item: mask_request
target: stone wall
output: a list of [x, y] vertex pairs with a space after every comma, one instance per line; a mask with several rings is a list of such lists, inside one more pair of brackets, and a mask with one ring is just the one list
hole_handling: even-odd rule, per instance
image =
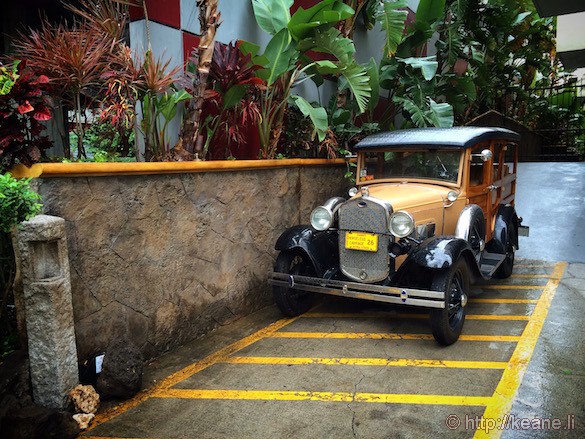
[[304, 167], [172, 174], [40, 178], [36, 180], [44, 205], [44, 213], [66, 219], [76, 337], [80, 360], [104, 349], [113, 338], [126, 336], [140, 347], [147, 359], [271, 303], [272, 299], [266, 279], [275, 257], [274, 244], [280, 233], [290, 226], [308, 222], [310, 210], [331, 196], [342, 195], [348, 184], [343, 177], [345, 166]]

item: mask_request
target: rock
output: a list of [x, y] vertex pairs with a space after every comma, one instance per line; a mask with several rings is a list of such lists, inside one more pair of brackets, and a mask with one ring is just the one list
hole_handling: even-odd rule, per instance
[[98, 378], [96, 386], [99, 393], [105, 399], [114, 398], [127, 399], [133, 396], [140, 390], [142, 382], [143, 360], [141, 352], [136, 345], [124, 338], [119, 338], [112, 342], [106, 349], [101, 372]]
[[0, 365], [0, 426], [3, 418], [9, 411], [25, 407], [33, 404], [32, 395], [30, 384], [29, 363], [26, 350], [20, 350], [14, 352], [6, 357]]
[[3, 421], [0, 436], [5, 439], [73, 439], [77, 437], [80, 431], [78, 425], [72, 418], [70, 413], [61, 410], [45, 408], [36, 405], [33, 405], [10, 411]]
[[[80, 432], [80, 429], [77, 423], [72, 417], [70, 412], [64, 411], [55, 411], [49, 418], [47, 423], [40, 432], [38, 438], [55, 439], [66, 439], [70, 438], [72, 439], [77, 438]], [[96, 416], [92, 414], [91, 416]]]
[[86, 430], [89, 426], [89, 425], [95, 417], [96, 416], [92, 413], [89, 414], [85, 413], [78, 413], [80, 414], [76, 414], [72, 417], [77, 423], [77, 424], [81, 430]]
[[69, 395], [75, 407], [75, 412], [88, 413], [96, 413], [100, 404], [100, 397], [92, 385], [78, 385], [70, 391]]

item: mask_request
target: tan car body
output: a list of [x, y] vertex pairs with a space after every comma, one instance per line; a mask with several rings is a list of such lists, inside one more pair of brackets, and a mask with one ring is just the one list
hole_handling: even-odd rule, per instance
[[[391, 202], [394, 211], [407, 211], [413, 218], [417, 226], [430, 223], [435, 224], [435, 235], [453, 235], [462, 209], [469, 204], [476, 204], [481, 207], [486, 219], [486, 242], [492, 238], [497, 210], [500, 204], [509, 204], [513, 206], [516, 186], [516, 176], [518, 155], [516, 143], [496, 140], [477, 144], [475, 148], [460, 150], [461, 154], [459, 168], [458, 181], [454, 183], [438, 180], [396, 178], [362, 181], [357, 181], [358, 187], [368, 187], [369, 196], [385, 201]], [[481, 167], [481, 183], [474, 183], [471, 178], [471, 166]], [[493, 156], [485, 162], [478, 162], [482, 159], [474, 160], [473, 154], [477, 157], [484, 150], [489, 150]], [[358, 153], [358, 177], [364, 165], [364, 153]], [[449, 201], [448, 196], [449, 192], [458, 194], [454, 202]], [[505, 162], [506, 155], [513, 161]], [[397, 262], [398, 267], [404, 258], [400, 258]]]

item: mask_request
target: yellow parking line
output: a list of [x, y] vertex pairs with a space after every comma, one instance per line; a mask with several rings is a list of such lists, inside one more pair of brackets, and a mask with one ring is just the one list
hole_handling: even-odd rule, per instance
[[[323, 339], [379, 339], [402, 340], [434, 340], [432, 334], [409, 334], [387, 333], [346, 333], [336, 332], [332, 333], [320, 332], [287, 332], [275, 332], [268, 336], [271, 338], [300, 338]], [[519, 341], [520, 336], [502, 336], [480, 335], [461, 335], [459, 341], [476, 341], [515, 342]]]
[[288, 331], [284, 332], [275, 332], [269, 337], [274, 338], [311, 338], [334, 339], [380, 339], [403, 340], [432, 340], [433, 336], [430, 334], [408, 334], [386, 333], [347, 333], [337, 332], [333, 333], [323, 332], [291, 332]]
[[534, 304], [539, 301], [535, 299], [509, 299], [505, 298], [491, 299], [475, 298], [471, 298], [468, 302], [477, 303], [503, 304]]
[[370, 358], [314, 358], [292, 357], [231, 357], [222, 362], [227, 364], [282, 365], [340, 365], [361, 366], [420, 367], [443, 368], [487, 369], [504, 369], [508, 362], [466, 361], [434, 360], [400, 359]]
[[550, 275], [544, 274], [512, 274], [511, 277], [513, 278], [532, 279], [548, 279]]
[[555, 267], [555, 264], [515, 264], [514, 267], [517, 268], [551, 268]]
[[402, 318], [427, 318], [430, 316], [427, 314], [394, 314], [386, 312], [374, 312], [360, 313], [326, 312], [311, 312], [313, 313], [308, 313], [302, 316], [308, 318], [381, 318], [385, 319]]
[[[542, 294], [522, 335], [521, 339], [518, 343], [495, 391], [491, 402], [486, 408], [483, 415], [484, 419], [501, 419], [505, 415], [509, 413], [512, 407], [513, 401], [529, 363], [544, 323], [553, 298], [567, 265], [566, 262], [556, 263], [553, 273]], [[474, 438], [499, 438], [503, 430], [496, 430], [488, 432], [481, 430], [476, 431]]]
[[[372, 313], [309, 313], [302, 316], [302, 317], [315, 318], [378, 318], [389, 319], [389, 320], [398, 318], [403, 319], [425, 319], [429, 318], [429, 314], [394, 314], [370, 312]], [[473, 314], [466, 315], [466, 319], [473, 320], [529, 320], [529, 316], [523, 315], [503, 315], [497, 314], [495, 315]], [[504, 303], [533, 303], [531, 302], [501, 302]], [[488, 301], [492, 299], [484, 299]], [[509, 299], [513, 301], [517, 299]]]
[[169, 388], [208, 367], [216, 363], [224, 360], [231, 355], [265, 337], [270, 337], [272, 333], [295, 321], [298, 317], [280, 320], [258, 331], [253, 334], [238, 341], [172, 374], [161, 381], [156, 385], [140, 392], [133, 398], [104, 412], [97, 415], [88, 430], [90, 430], [99, 425], [111, 419], [140, 404], [150, 398], [155, 394]]
[[296, 391], [270, 391], [248, 390], [212, 390], [190, 389], [167, 389], [154, 394], [153, 397], [162, 398], [203, 399], [244, 400], [296, 401], [345, 402], [417, 404], [438, 405], [485, 406], [491, 402], [492, 397], [456, 395], [432, 395], [365, 393], [359, 392], [352, 393], [348, 392], [318, 392]]
[[513, 321], [526, 321], [530, 319], [530, 316], [524, 315], [466, 315], [466, 319], [471, 320], [492, 320]]

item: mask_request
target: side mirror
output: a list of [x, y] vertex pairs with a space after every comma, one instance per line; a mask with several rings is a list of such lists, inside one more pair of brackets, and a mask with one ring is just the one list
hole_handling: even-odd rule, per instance
[[489, 160], [493, 157], [493, 153], [488, 149], [484, 149], [481, 153], [481, 158], [483, 162], [485, 162]]
[[472, 154], [472, 161], [477, 162], [481, 160], [482, 162], [486, 162], [490, 160], [493, 156], [493, 153], [488, 149], [483, 149], [480, 154]]

